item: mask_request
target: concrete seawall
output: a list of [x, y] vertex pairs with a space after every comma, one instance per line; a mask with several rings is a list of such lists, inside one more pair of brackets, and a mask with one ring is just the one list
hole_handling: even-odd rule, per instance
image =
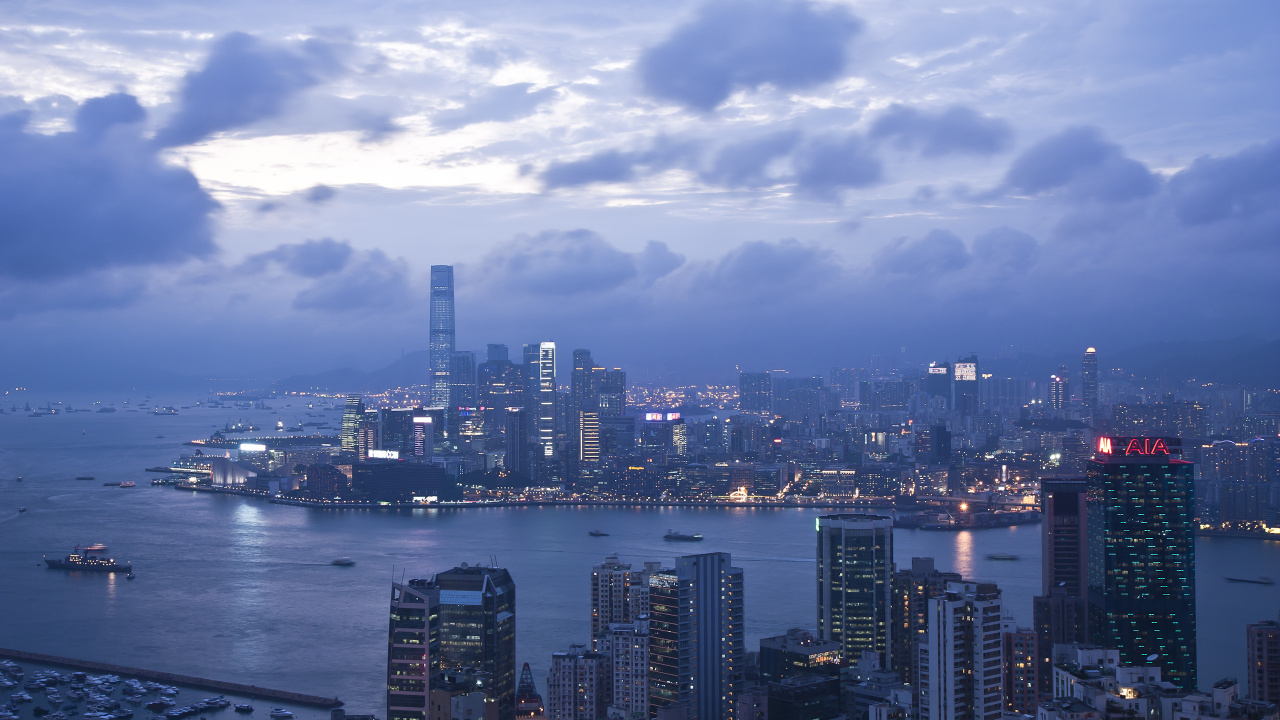
[[254, 686], [110, 664], [62, 657], [10, 649], [0, 648], [0, 658], [18, 660], [131, 677], [163, 683], [231, 693], [249, 697], [275, 700], [324, 708], [335, 708], [344, 705], [339, 699], [322, 697]]

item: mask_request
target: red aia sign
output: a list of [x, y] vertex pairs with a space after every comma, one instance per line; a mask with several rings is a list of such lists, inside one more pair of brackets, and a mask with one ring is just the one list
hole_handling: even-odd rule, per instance
[[1121, 438], [1099, 437], [1097, 445], [1097, 451], [1102, 454], [1114, 454], [1116, 447], [1120, 444], [1124, 444], [1123, 455], [1170, 455], [1170, 451], [1165, 441], [1161, 438], [1126, 438]]

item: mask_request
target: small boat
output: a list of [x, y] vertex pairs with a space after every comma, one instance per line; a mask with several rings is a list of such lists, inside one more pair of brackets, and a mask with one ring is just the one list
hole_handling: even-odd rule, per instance
[[136, 575], [131, 572], [126, 575], [126, 580], [131, 580], [135, 579]]
[[23, 480], [22, 476], [17, 476], [16, 479], [17, 482], [22, 482]]
[[664, 540], [672, 541], [693, 542], [703, 541], [703, 534], [685, 534], [673, 530], [669, 530], [663, 537]]
[[27, 508], [24, 506], [22, 506], [18, 508], [19, 513], [23, 513], [27, 512]]
[[253, 706], [248, 704], [238, 704], [234, 706], [235, 712], [242, 713], [250, 713], [254, 712]]
[[592, 529], [588, 534], [593, 537], [603, 537], [608, 536], [610, 534], [597, 529]]
[[332, 561], [331, 564], [335, 566], [340, 566], [345, 567], [352, 566], [356, 564], [354, 560], [348, 557], [342, 557]]
[[77, 476], [75, 479], [79, 481], [91, 481], [95, 479], [94, 476]]
[[119, 483], [118, 487], [125, 488], [131, 488], [136, 486], [136, 481], [125, 481], [120, 483]]
[[1244, 578], [1226, 577], [1225, 580], [1232, 583], [1244, 583], [1270, 586], [1275, 584], [1273, 579], [1264, 576], [1257, 578]]
[[991, 553], [986, 555], [986, 559], [996, 561], [1015, 561], [1020, 560], [1020, 556], [1015, 554]]
[[292, 712], [282, 708], [273, 708], [269, 714], [271, 718], [278, 720], [286, 720], [293, 717], [293, 713]]

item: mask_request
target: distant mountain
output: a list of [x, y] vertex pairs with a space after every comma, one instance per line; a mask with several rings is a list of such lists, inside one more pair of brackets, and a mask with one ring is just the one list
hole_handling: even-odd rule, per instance
[[278, 391], [302, 391], [345, 392], [379, 391], [397, 387], [429, 384], [429, 351], [415, 351], [404, 356], [384, 368], [370, 372], [363, 372], [348, 368], [342, 368], [311, 375], [295, 375], [276, 381], [275, 386]]

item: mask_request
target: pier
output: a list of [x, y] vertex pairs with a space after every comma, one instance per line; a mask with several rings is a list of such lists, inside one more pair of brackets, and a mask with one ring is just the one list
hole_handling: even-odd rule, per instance
[[230, 693], [248, 697], [274, 700], [329, 709], [342, 706], [343, 702], [336, 698], [329, 698], [255, 686], [170, 673], [122, 666], [92, 661], [75, 659], [11, 649], [0, 648], [0, 658], [66, 667], [78, 670], [91, 671], [138, 678], [162, 683]]

